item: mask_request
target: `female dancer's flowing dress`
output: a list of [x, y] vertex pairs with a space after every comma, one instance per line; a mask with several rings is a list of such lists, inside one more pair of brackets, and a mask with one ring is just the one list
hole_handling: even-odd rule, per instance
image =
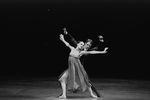
[[68, 65], [69, 65], [67, 70], [64, 71], [59, 77], [59, 81], [62, 81], [66, 83], [67, 85], [67, 90], [73, 91], [73, 92], [77, 90], [81, 90], [83, 92], [89, 87], [92, 85], [89, 83], [89, 79], [87, 74], [85, 70], [80, 61], [79, 57], [75, 57], [71, 55], [69, 55], [68, 61]]

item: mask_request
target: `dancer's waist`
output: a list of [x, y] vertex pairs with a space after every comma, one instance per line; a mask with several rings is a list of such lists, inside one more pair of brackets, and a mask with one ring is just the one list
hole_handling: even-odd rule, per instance
[[68, 55], [71, 57], [73, 57], [79, 59], [80, 57], [81, 56], [77, 56], [77, 57], [73, 55]]

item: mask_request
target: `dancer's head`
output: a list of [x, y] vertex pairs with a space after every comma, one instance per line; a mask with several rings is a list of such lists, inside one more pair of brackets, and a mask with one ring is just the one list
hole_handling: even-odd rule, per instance
[[81, 49], [84, 45], [84, 42], [83, 41], [79, 41], [77, 45], [77, 48]]
[[103, 37], [104, 36], [99, 35], [98, 37], [100, 42], [104, 42]]
[[88, 50], [91, 46], [92, 45], [92, 41], [93, 40], [89, 39], [85, 42], [85, 44], [83, 48], [84, 50]]

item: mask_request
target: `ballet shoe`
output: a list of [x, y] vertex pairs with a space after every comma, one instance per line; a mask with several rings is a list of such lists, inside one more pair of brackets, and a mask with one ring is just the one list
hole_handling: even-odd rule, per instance
[[58, 96], [59, 99], [66, 99], [66, 96], [62, 95]]
[[92, 94], [90, 95], [94, 98], [98, 98], [96, 95]]

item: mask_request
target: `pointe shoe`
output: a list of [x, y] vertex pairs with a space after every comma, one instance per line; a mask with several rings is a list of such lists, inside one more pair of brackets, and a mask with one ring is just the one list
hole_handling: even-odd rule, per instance
[[64, 95], [62, 95], [57, 98], [61, 99], [66, 99], [66, 96]]
[[90, 95], [94, 98], [98, 98], [96, 95], [92, 94]]

